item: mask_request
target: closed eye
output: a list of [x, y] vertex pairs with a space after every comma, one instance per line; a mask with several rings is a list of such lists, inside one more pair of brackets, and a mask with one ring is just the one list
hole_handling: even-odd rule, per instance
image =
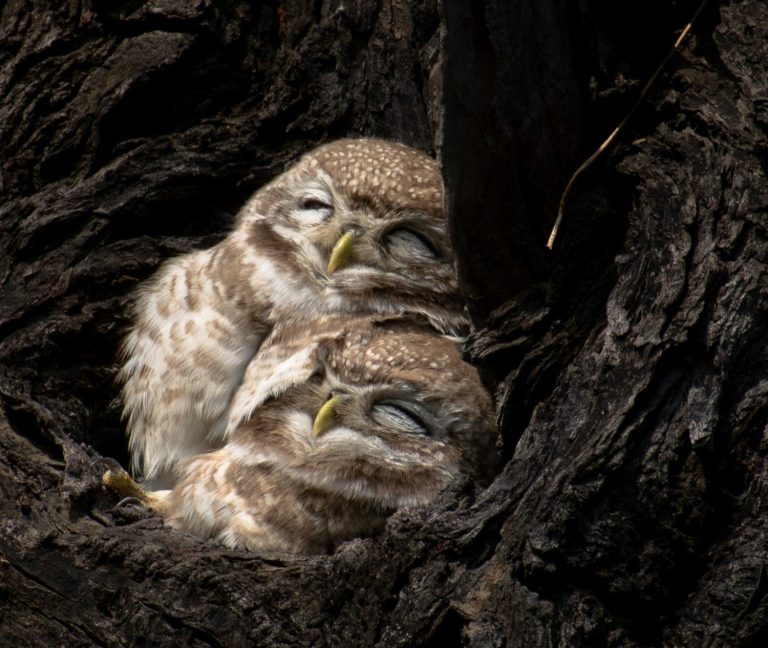
[[332, 209], [333, 207], [329, 202], [315, 196], [310, 195], [302, 197], [299, 205], [300, 209], [305, 210], [328, 209]]
[[385, 235], [385, 245], [390, 254], [402, 261], [430, 261], [439, 258], [439, 253], [432, 241], [424, 234], [415, 230], [403, 227], [391, 230]]
[[380, 426], [390, 429], [395, 429], [407, 433], [429, 436], [431, 433], [430, 427], [425, 423], [424, 419], [417, 411], [417, 407], [397, 401], [380, 401], [373, 406], [372, 411], [373, 418]]
[[302, 224], [314, 225], [322, 222], [329, 218], [334, 212], [334, 205], [332, 196], [326, 191], [321, 189], [309, 189], [299, 197], [295, 212], [296, 216]]

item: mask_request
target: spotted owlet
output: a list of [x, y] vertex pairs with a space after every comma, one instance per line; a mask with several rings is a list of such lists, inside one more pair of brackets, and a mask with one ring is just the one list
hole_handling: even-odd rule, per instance
[[413, 314], [427, 319], [438, 331], [455, 334], [463, 331], [467, 323], [462, 297], [458, 293], [442, 204], [442, 182], [436, 162], [416, 149], [380, 140], [362, 139], [334, 141], [303, 156], [294, 166], [257, 192], [239, 212], [235, 229], [216, 246], [170, 260], [140, 289], [132, 328], [123, 345], [125, 361], [120, 373], [133, 469], [144, 474], [149, 488], [168, 488], [175, 482], [175, 467], [185, 457], [209, 450], [224, 441], [230, 403], [248, 364], [276, 324], [309, 321], [329, 313]]
[[238, 548], [299, 553], [323, 553], [350, 538], [368, 535], [381, 529], [387, 516], [398, 508], [425, 504], [460, 474], [487, 479], [496, 461], [494, 416], [491, 403], [475, 369], [461, 361], [455, 340], [408, 320], [380, 317], [331, 317], [311, 323], [274, 331], [248, 369], [230, 414], [231, 433], [223, 447], [188, 459], [179, 466], [180, 479], [172, 491], [150, 494], [150, 504], [164, 515], [171, 526]]

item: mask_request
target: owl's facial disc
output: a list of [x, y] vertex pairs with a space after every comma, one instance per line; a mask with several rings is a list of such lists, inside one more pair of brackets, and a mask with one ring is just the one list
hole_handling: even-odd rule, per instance
[[301, 248], [306, 266], [317, 280], [345, 290], [350, 286], [367, 287], [368, 278], [378, 286], [383, 281], [398, 283], [403, 279], [410, 287], [423, 271], [443, 273], [442, 266], [450, 266], [450, 256], [443, 222], [429, 209], [383, 201], [377, 196], [354, 193], [339, 187], [339, 181], [316, 169], [309, 173], [303, 173], [299, 186], [288, 192], [292, 204], [290, 210], [294, 228], [280, 227], [280, 234]]
[[[353, 222], [351, 217], [348, 223], [342, 226], [344, 232], [335, 243], [331, 251], [326, 271], [330, 275], [350, 265], [357, 260], [358, 265], [375, 268], [379, 271], [398, 272], [405, 267], [435, 263], [441, 260], [442, 256], [438, 246], [424, 229], [418, 225], [406, 221], [384, 230], [377, 224], [367, 226]], [[360, 221], [366, 220], [361, 216]]]

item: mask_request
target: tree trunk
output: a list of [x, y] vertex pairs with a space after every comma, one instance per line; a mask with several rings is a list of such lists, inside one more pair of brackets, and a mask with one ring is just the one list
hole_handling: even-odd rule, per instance
[[[564, 225], [551, 255], [543, 248], [564, 186], [573, 170], [621, 120], [699, 2], [629, 2], [618, 11], [601, 2], [466, 3], [390, 0], [345, 2], [198, 0], [27, 2], [8, 0], [0, 24], [0, 645], [413, 646], [759, 646], [768, 643], [768, 350], [768, 230], [768, 7], [763, 0], [708, 3], [682, 53], [674, 58], [615, 146], [581, 177], [566, 204]], [[388, 137], [441, 155], [459, 272], [477, 327], [465, 354], [483, 368], [497, 398], [505, 468], [485, 492], [460, 483], [426, 510], [397, 513], [381, 536], [345, 543], [333, 556], [295, 557], [232, 552], [164, 527], [160, 519], [137, 507], [120, 507], [100, 485], [106, 457], [128, 461], [114, 373], [133, 289], [166, 258], [220, 240], [245, 198], [303, 151], [327, 140], [354, 134]]]

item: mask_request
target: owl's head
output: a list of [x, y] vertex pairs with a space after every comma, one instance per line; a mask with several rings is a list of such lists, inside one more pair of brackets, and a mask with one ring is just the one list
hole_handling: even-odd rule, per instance
[[295, 347], [277, 331], [264, 345], [233, 404], [231, 424], [234, 445], [259, 445], [259, 462], [270, 461], [271, 470], [307, 490], [362, 503], [383, 511], [427, 502], [460, 474], [488, 479], [496, 463], [494, 414], [491, 400], [481, 383], [477, 371], [462, 361], [455, 340], [408, 321], [389, 319], [346, 319], [326, 320], [304, 336], [291, 332]]
[[[465, 329], [467, 322], [453, 267], [453, 258], [444, 215], [442, 182], [437, 162], [418, 150], [400, 144], [376, 139], [338, 140], [305, 154], [294, 166], [255, 194], [241, 212], [238, 228], [261, 254], [268, 256], [282, 279], [290, 277], [321, 292], [333, 309], [358, 312], [413, 313], [424, 315], [443, 332], [459, 333]], [[305, 299], [300, 290], [296, 292], [298, 299]]]

